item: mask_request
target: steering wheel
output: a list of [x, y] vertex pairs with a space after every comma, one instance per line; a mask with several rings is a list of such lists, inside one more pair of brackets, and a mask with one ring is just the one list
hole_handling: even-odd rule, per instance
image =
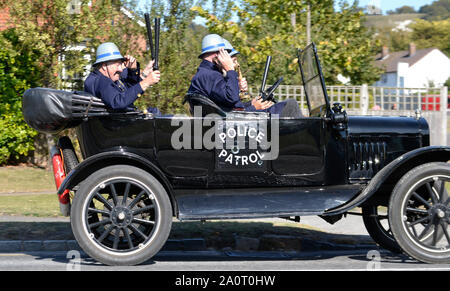
[[261, 93], [261, 97], [263, 101], [271, 101], [275, 103], [278, 101], [274, 99], [273, 94], [273, 93], [283, 80], [283, 77], [281, 77], [270, 87], [265, 91]]

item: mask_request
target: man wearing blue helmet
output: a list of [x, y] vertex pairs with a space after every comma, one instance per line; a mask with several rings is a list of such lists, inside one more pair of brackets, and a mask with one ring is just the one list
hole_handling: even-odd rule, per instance
[[208, 97], [226, 112], [233, 110], [258, 111], [264, 111], [273, 114], [277, 114], [283, 117], [302, 117], [300, 109], [296, 100], [290, 99], [275, 104], [270, 101], [264, 101], [259, 97], [255, 97], [251, 101], [243, 103], [239, 97], [240, 90], [247, 91], [247, 82], [244, 80], [238, 81], [238, 74], [235, 70], [236, 55], [240, 53], [235, 50], [227, 40], [216, 34], [211, 34], [204, 37], [202, 41], [202, 52], [199, 57], [203, 60], [191, 82], [188, 92], [202, 95]]
[[242, 103], [239, 96], [239, 89], [238, 76], [235, 70], [235, 65], [228, 52], [223, 38], [216, 34], [209, 34], [204, 37], [202, 41], [202, 51], [199, 57], [202, 61], [197, 71], [196, 75], [192, 78], [190, 87], [188, 93], [200, 94], [209, 98], [225, 111], [230, 111], [236, 109], [251, 111], [266, 109], [272, 106], [272, 102], [253, 99], [252, 102], [247, 104]]
[[[94, 71], [89, 74], [84, 84], [84, 91], [88, 92], [102, 99], [105, 104], [112, 109], [120, 111], [134, 109], [133, 102], [142, 95], [147, 88], [159, 82], [160, 78], [160, 71], [153, 71], [153, 60], [148, 64], [141, 74], [139, 64], [134, 57], [127, 55], [123, 57], [115, 43], [107, 42], [102, 44], [97, 48], [96, 55], [96, 60], [94, 64]], [[161, 114], [157, 108], [149, 107], [148, 111], [157, 115]]]

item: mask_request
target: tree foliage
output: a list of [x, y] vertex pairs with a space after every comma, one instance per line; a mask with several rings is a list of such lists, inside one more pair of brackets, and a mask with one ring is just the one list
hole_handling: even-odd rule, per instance
[[425, 5], [421, 7], [420, 6], [419, 13], [425, 13], [426, 15], [423, 19], [432, 21], [437, 20], [445, 20], [450, 18], [450, 0], [437, 0], [428, 5]]
[[[171, 1], [154, 1], [142, 11], [150, 14], [151, 18], [160, 16], [161, 20], [160, 53], [159, 58], [159, 69], [161, 72], [161, 81], [146, 91], [142, 98], [136, 103], [141, 107], [150, 106], [157, 107], [164, 113], [185, 113], [186, 109], [182, 106], [184, 97], [189, 87], [191, 78], [193, 77], [200, 62], [197, 57], [201, 49], [201, 39], [200, 35], [206, 34], [206, 29], [191, 23], [196, 16], [190, 9], [193, 4], [193, 0], [175, 0]], [[144, 58], [146, 64], [150, 59], [149, 51]], [[144, 35], [145, 31], [141, 33]]]
[[338, 82], [336, 77], [340, 74], [351, 78], [353, 84], [370, 83], [378, 79], [381, 71], [373, 66], [372, 61], [376, 46], [369, 31], [362, 24], [363, 13], [357, 9], [356, 4], [350, 6], [344, 2], [340, 3], [340, 11], [334, 11], [334, 0], [320, 1], [316, 0], [306, 1], [297, 1], [245, 0], [239, 5], [232, 8], [237, 15], [238, 20], [222, 19], [200, 7], [193, 7], [194, 11], [206, 19], [206, 24], [210, 31], [228, 37], [230, 41], [241, 53], [240, 61], [246, 69], [247, 79], [253, 80], [260, 78], [267, 55], [272, 55], [274, 59], [269, 80], [273, 81], [281, 75], [285, 76], [286, 83], [300, 84], [296, 55], [296, 49], [306, 47], [306, 9], [309, 2], [311, 11], [311, 35], [318, 48], [326, 81], [334, 84]]
[[0, 165], [12, 160], [18, 160], [20, 156], [27, 155], [29, 151], [33, 150], [33, 137], [38, 133], [27, 126], [21, 114], [21, 96], [26, 89], [37, 84], [37, 80], [39, 68], [35, 66], [34, 59], [38, 56], [34, 50], [24, 50], [18, 54], [15, 49], [19, 44], [16, 36], [13, 31], [9, 30], [0, 33], [0, 127], [2, 130], [0, 134]]
[[[62, 0], [32, 0], [0, 0], [2, 5], [8, 7], [10, 15], [10, 21], [14, 26], [14, 30], [24, 49], [32, 48], [40, 53], [38, 61], [43, 68], [40, 79], [43, 86], [61, 89], [71, 85], [63, 82], [72, 80], [75, 75], [82, 75], [89, 62], [84, 55], [95, 55], [95, 48], [101, 42], [107, 40], [116, 42], [123, 50], [127, 51], [133, 43], [130, 39], [138, 29], [138, 25], [131, 21], [125, 25], [116, 25], [121, 16], [120, 8], [122, 7], [120, 1], [100, 1], [80, 0], [80, 6], [73, 10], [70, 5], [74, 1]], [[129, 1], [128, 6], [134, 3]], [[67, 76], [68, 80], [62, 78]], [[63, 77], [63, 69], [65, 74]]]
[[450, 57], [450, 19], [445, 19], [447, 20], [434, 21], [418, 20], [410, 25], [410, 27], [412, 30], [411, 36], [411, 40], [420, 48], [436, 47]]

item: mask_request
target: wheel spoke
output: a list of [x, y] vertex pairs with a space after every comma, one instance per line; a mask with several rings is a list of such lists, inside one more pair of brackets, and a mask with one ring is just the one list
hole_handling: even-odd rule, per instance
[[154, 208], [154, 205], [148, 205], [150, 206], [143, 207], [133, 211], [133, 215], [139, 214], [143, 212], [147, 212], [146, 211]]
[[101, 225], [103, 225], [111, 223], [111, 219], [107, 218], [109, 219], [104, 219], [98, 222], [97, 222], [90, 224], [89, 225], [90, 228], [95, 228]]
[[134, 247], [131, 237], [127, 228], [123, 228], [123, 231], [128, 242], [129, 248], [131, 249], [135, 248]]
[[118, 249], [118, 245], [120, 240], [120, 228], [117, 227], [116, 230], [115, 236], [113, 244], [113, 249]]
[[145, 193], [145, 190], [142, 190], [135, 198], [128, 206], [130, 209], [134, 207], [139, 201]]
[[417, 237], [419, 241], [420, 240], [421, 240], [424, 235], [427, 234], [428, 231], [431, 227], [432, 226], [434, 225], [430, 222], [423, 230], [419, 236]]
[[407, 206], [406, 211], [411, 212], [419, 213], [420, 214], [424, 214], [428, 215], [428, 211], [423, 209], [419, 209], [408, 207]]
[[133, 226], [135, 225], [130, 224], [129, 227], [133, 232], [133, 233], [137, 234], [143, 238], [145, 239], [143, 240], [147, 240], [148, 237], [137, 228]]
[[114, 205], [118, 205], [118, 201], [117, 192], [115, 187], [113, 183], [111, 183], [110, 186], [112, 197], [114, 204]]
[[110, 231], [116, 226], [113, 225], [109, 226], [107, 229], [106, 227], [104, 231], [98, 239], [99, 242], [101, 242], [107, 237], [110, 232]]
[[413, 196], [422, 202], [427, 208], [431, 208], [431, 206], [425, 199], [415, 192], [411, 195]]
[[410, 227], [415, 225], [419, 223], [421, 223], [425, 221], [429, 220], [429, 216], [426, 216], [409, 223], [408, 227], [409, 225]]
[[439, 194], [440, 202], [443, 203], [445, 198], [444, 199], [445, 187], [445, 181], [443, 180], [441, 180], [441, 186], [439, 190]]
[[438, 238], [438, 228], [437, 230], [438, 225], [435, 225], [434, 229], [432, 242], [432, 246], [436, 246]]
[[438, 199], [436, 196], [436, 192], [434, 188], [429, 184], [431, 183], [425, 183], [427, 189], [430, 195], [433, 202], [433, 204], [437, 204], [439, 200]]
[[141, 224], [149, 224], [154, 225], [155, 223], [155, 221], [153, 221], [137, 218], [133, 218], [132, 222], [135, 222]]
[[440, 221], [440, 224], [443, 230], [443, 231], [448, 243], [450, 244], [450, 238], [449, 234], [447, 230], [447, 225], [444, 221]]
[[88, 213], [90, 212], [97, 213], [108, 216], [110, 216], [110, 212], [109, 212], [105, 210], [98, 209], [89, 207], [88, 209]]
[[103, 203], [104, 206], [110, 210], [112, 210], [113, 206], [98, 192], [97, 191], [94, 197], [95, 198], [102, 203]]
[[128, 196], [131, 184], [129, 183], [127, 183], [125, 189], [123, 199], [122, 201], [122, 205], [126, 205], [126, 203]]

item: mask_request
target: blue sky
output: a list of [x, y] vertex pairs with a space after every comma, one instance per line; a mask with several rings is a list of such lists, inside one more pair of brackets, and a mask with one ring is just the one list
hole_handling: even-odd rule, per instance
[[[415, 8], [415, 10], [417, 10], [421, 7], [425, 5], [429, 5], [436, 0], [359, 0], [359, 5], [360, 7], [364, 7], [370, 4], [374, 5], [382, 9], [383, 14], [387, 14], [385, 13], [390, 10], [395, 10], [395, 9], [405, 5], [411, 6]], [[354, 3], [353, 2], [352, 0], [346, 0], [346, 2], [350, 3]], [[340, 0], [336, 1], [337, 2]]]

